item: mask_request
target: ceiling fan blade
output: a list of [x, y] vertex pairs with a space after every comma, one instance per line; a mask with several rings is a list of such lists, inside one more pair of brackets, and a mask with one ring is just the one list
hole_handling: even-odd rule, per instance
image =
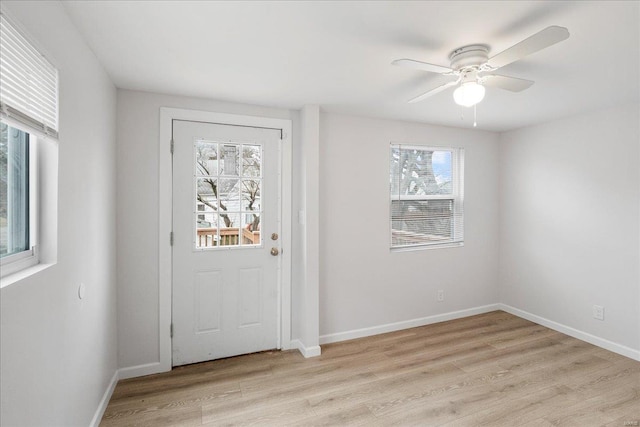
[[457, 79], [457, 80], [449, 82], [428, 91], [408, 101], [410, 103], [414, 103], [419, 102], [444, 90], [459, 83], [460, 79]]
[[492, 67], [499, 68], [521, 59], [531, 54], [564, 40], [568, 38], [570, 34], [566, 28], [557, 26], [550, 26], [494, 56], [488, 60], [488, 64]]
[[494, 87], [514, 92], [519, 92], [528, 88], [535, 83], [529, 80], [505, 76], [491, 74], [481, 77], [481, 83], [488, 87]]
[[392, 62], [393, 65], [401, 66], [405, 67], [412, 68], [435, 73], [439, 73], [441, 74], [450, 72], [454, 71], [451, 68], [433, 64], [423, 62], [409, 59], [397, 59]]

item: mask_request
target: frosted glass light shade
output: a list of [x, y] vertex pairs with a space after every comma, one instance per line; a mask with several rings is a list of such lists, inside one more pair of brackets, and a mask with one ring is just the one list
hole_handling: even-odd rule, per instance
[[456, 103], [462, 106], [470, 107], [480, 102], [484, 98], [485, 92], [485, 87], [475, 82], [472, 81], [464, 83], [454, 91], [453, 96]]

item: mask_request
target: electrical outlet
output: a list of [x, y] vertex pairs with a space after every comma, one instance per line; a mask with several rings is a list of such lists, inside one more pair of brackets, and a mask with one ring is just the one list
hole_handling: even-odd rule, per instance
[[437, 301], [439, 302], [443, 302], [444, 300], [444, 291], [442, 290], [438, 290], [437, 293]]
[[593, 317], [598, 320], [604, 320], [604, 307], [597, 305], [593, 305]]

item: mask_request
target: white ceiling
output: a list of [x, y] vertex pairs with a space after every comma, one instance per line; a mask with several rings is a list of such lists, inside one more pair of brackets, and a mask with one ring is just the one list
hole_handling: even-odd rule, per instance
[[471, 127], [473, 110], [454, 105], [451, 89], [414, 105], [405, 102], [436, 84], [442, 76], [390, 65], [395, 58], [409, 58], [449, 66], [448, 55], [454, 48], [481, 42], [491, 47], [491, 56], [551, 25], [568, 27], [571, 38], [501, 69], [499, 73], [536, 81], [532, 87], [518, 94], [489, 87], [484, 101], [478, 105], [478, 129], [502, 131], [624, 103], [640, 102], [640, 3], [636, 1], [616, 2], [509, 1], [339, 2], [79, 1], [63, 1], [70, 16], [119, 88], [208, 98], [259, 105], [296, 109], [305, 104], [318, 104], [327, 111], [432, 123], [460, 127]]

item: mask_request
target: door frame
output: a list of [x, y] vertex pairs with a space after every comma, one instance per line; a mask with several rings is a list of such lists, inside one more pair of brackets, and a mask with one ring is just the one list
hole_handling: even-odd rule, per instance
[[291, 348], [291, 246], [292, 166], [292, 143], [291, 134], [292, 120], [263, 117], [164, 107], [160, 107], [159, 166], [159, 233], [158, 237], [159, 255], [159, 305], [158, 332], [160, 372], [170, 371], [172, 367], [172, 341], [171, 334], [172, 312], [172, 247], [170, 243], [170, 234], [172, 230], [173, 210], [173, 188], [171, 143], [173, 120], [179, 120], [207, 122], [221, 124], [272, 128], [282, 130], [282, 140], [280, 150], [280, 201], [279, 208], [282, 251], [280, 259], [281, 263], [278, 273], [278, 348], [285, 350]]

